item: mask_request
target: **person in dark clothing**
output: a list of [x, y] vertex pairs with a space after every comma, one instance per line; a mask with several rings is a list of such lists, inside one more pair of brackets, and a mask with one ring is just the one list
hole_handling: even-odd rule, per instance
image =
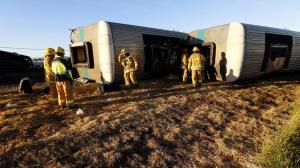
[[217, 78], [218, 74], [215, 67], [213, 66], [215, 65], [209, 65], [208, 68], [209, 80], [212, 81], [216, 81], [216, 76]]
[[219, 63], [220, 67], [220, 73], [223, 81], [226, 81], [227, 67], [227, 61], [225, 52], [221, 52], [221, 59]]

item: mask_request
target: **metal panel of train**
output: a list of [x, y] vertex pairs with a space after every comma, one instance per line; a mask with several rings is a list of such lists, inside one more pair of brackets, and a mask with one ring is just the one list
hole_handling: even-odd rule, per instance
[[[223, 81], [232, 82], [241, 79], [247, 79], [279, 71], [285, 71], [300, 70], [300, 33], [298, 32], [281, 29], [238, 23], [232, 23], [205, 29], [198, 30], [188, 33], [184, 33], [151, 28], [109, 22], [101, 21], [100, 22], [73, 30], [72, 32], [70, 49], [72, 64], [78, 70], [80, 77], [94, 80], [100, 83], [110, 84], [121, 81], [123, 76], [123, 67], [116, 61], [121, 48], [125, 48], [129, 50], [131, 54], [135, 56], [139, 64], [137, 74], [138, 78], [146, 78], [152, 75], [166, 75], [173, 69], [172, 64], [180, 59], [181, 48], [186, 47], [190, 52], [193, 46], [198, 46], [201, 50], [202, 54], [207, 58], [208, 64], [205, 66], [217, 72], [217, 79]], [[179, 72], [181, 66], [176, 66]], [[180, 65], [180, 62], [176, 64]]]
[[94, 81], [106, 84], [119, 83], [123, 78], [123, 69], [117, 58], [119, 53], [122, 48], [126, 48], [137, 60], [139, 65], [137, 73], [137, 78], [146, 78], [152, 75], [163, 75], [169, 73], [167, 72], [173, 68], [170, 68], [173, 60], [177, 58], [178, 52], [180, 49], [181, 43], [187, 35], [186, 33], [137, 26], [108, 22], [100, 21], [97, 23], [72, 30], [70, 50], [71, 55], [72, 65], [77, 68], [77, 69], [81, 78], [96, 80]]
[[190, 37], [188, 43], [196, 45], [200, 43], [214, 43], [215, 50], [213, 65], [216, 69], [218, 73], [218, 79], [231, 82], [241, 79], [246, 79], [260, 76], [265, 74], [272, 73], [279, 71], [291, 71], [300, 70], [300, 33], [293, 31], [281, 29], [253, 25], [240, 23], [232, 23], [211, 28], [197, 30], [189, 33]]

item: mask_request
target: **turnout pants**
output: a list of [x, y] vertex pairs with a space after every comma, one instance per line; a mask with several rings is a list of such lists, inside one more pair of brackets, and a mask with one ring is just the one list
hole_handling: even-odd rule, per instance
[[200, 83], [201, 85], [202, 81], [202, 74], [201, 70], [192, 70], [192, 82], [195, 86], [196, 85]]
[[56, 86], [58, 94], [58, 104], [62, 107], [67, 107], [65, 106], [69, 107], [72, 106], [74, 102], [72, 85], [71, 81], [59, 81], [61, 82], [56, 82]]
[[137, 84], [136, 76], [135, 75], [135, 71], [131, 71], [129, 72], [124, 72], [125, 85], [128, 86], [132, 84], [130, 83], [134, 84]]
[[48, 81], [49, 93], [49, 101], [50, 103], [54, 103], [58, 101], [58, 95], [56, 86], [56, 82], [54, 81]]
[[185, 82], [187, 81], [188, 73], [188, 69], [182, 69], [183, 71], [182, 77], [182, 81]]

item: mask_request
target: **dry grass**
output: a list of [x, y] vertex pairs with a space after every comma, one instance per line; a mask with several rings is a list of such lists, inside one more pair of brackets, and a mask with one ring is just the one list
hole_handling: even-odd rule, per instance
[[[255, 162], [253, 158], [261, 148], [264, 137], [277, 130], [290, 118], [289, 109], [296, 96], [295, 88], [299, 85], [299, 77], [295, 76], [289, 77], [253, 81], [249, 84], [213, 84], [205, 85], [201, 88], [193, 88], [189, 85], [185, 85], [157, 80], [143, 82], [138, 89], [117, 91], [98, 96], [95, 91], [96, 86], [92, 84], [76, 86], [76, 95], [78, 104], [85, 114], [76, 116], [74, 110], [62, 110], [47, 103], [47, 97], [40, 93], [30, 96], [21, 96], [11, 90], [2, 92], [0, 98], [0, 167], [82, 167], [86, 166], [95, 167], [252, 167]], [[16, 108], [5, 108], [5, 104], [10, 102], [19, 104]], [[36, 88], [41, 90], [41, 85]]]
[[[262, 152], [257, 155], [257, 158], [259, 162], [261, 167], [267, 167], [265, 168], [272, 167], [276, 168], [287, 167], [300, 167], [300, 99], [298, 98], [291, 110], [292, 117], [279, 131], [274, 134], [272, 134], [266, 139], [262, 148]], [[297, 92], [300, 92], [300, 87], [298, 87]]]

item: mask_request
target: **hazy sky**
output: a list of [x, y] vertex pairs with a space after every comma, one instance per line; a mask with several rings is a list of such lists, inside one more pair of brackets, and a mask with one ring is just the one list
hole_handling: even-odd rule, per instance
[[[61, 46], [68, 50], [70, 32], [67, 28], [74, 28], [90, 24], [102, 20], [151, 27], [188, 32], [194, 30], [223, 24], [231, 22], [241, 22], [280, 28], [286, 28], [300, 32], [300, 1], [296, 0], [204, 0], [128, 0], [30, 0], [2, 0], [0, 14], [0, 47], [6, 47], [29, 48], [42, 49], [48, 47], [54, 47]], [[39, 57], [43, 56], [43, 50], [12, 50], [0, 48], [0, 50], [4, 50], [16, 52], [35, 57]]]

